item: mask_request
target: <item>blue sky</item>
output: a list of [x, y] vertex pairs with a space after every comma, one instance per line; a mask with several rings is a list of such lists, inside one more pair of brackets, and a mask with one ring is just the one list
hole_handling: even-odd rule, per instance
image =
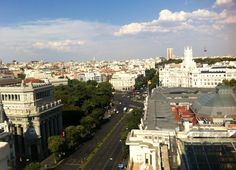
[[[194, 56], [205, 55], [236, 55], [235, 41], [236, 19], [235, 0], [180, 0], [176, 1], [170, 0], [119, 0], [115, 1], [109, 0], [44, 0], [37, 1], [27, 0], [4, 0], [0, 2], [0, 55], [4, 62], [8, 62], [14, 59], [21, 61], [41, 59], [49, 61], [68, 60], [76, 60], [80, 61], [89, 60], [95, 57], [99, 59], [111, 60], [115, 59], [120, 60], [130, 58], [145, 58], [159, 56], [166, 56], [166, 47], [173, 47], [176, 55], [181, 56], [183, 53], [183, 48], [188, 45], [193, 47]], [[209, 50], [206, 54], [203, 52], [204, 46]]]

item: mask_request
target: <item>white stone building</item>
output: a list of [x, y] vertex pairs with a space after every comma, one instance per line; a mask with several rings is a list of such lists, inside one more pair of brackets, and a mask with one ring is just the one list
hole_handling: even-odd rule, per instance
[[0, 157], [0, 169], [3, 170], [7, 170], [8, 168], [8, 161], [10, 157], [10, 153], [9, 144], [6, 142], [0, 142], [0, 154], [1, 152]]
[[[144, 115], [139, 126], [139, 129], [134, 129], [127, 135], [126, 144], [129, 145], [129, 163], [127, 169], [130, 170], [158, 170], [183, 169], [190, 170], [199, 167], [196, 169], [218, 169], [214, 167], [220, 166], [223, 167], [232, 166], [234, 170], [236, 168], [235, 161], [236, 151], [234, 142], [236, 141], [236, 93], [236, 89], [224, 87], [218, 88], [214, 91], [214, 89], [192, 88], [164, 88], [160, 87], [153, 90], [150, 96], [147, 96], [144, 105]], [[181, 109], [175, 115], [172, 109], [174, 105], [175, 108], [186, 106], [187, 110], [191, 109], [195, 113], [187, 114]], [[214, 160], [223, 159], [216, 165], [211, 159], [214, 155]], [[226, 154], [222, 154], [227, 147], [231, 148]], [[183, 117], [178, 118], [179, 114]], [[231, 156], [227, 155], [232, 152]], [[191, 115], [193, 119], [190, 119]], [[202, 159], [198, 159], [200, 156]]]
[[[14, 138], [11, 132], [11, 128], [12, 126], [11, 121], [8, 120], [4, 110], [1, 98], [0, 96], [0, 146], [0, 154], [1, 152], [0, 161], [0, 169], [1, 169], [7, 165], [7, 166], [13, 168], [14, 170], [16, 163], [15, 151]], [[7, 161], [7, 164], [6, 163]]]
[[114, 74], [113, 75], [109, 82], [112, 84], [114, 89], [117, 90], [124, 91], [133, 90], [134, 88], [135, 82], [135, 78], [136, 80], [137, 75], [123, 72], [118, 72]]
[[24, 160], [28, 159], [33, 160], [40, 160], [44, 158], [48, 153], [47, 144], [47, 139], [49, 136], [58, 135], [62, 129], [62, 105], [60, 101], [55, 101], [52, 92], [52, 85], [43, 83], [30, 83], [26, 84], [22, 82], [21, 84], [9, 86], [5, 86], [0, 88], [0, 92], [4, 109], [6, 114], [7, 118], [11, 120], [12, 124], [11, 132], [15, 137], [15, 142], [16, 156], [18, 160]]
[[196, 87], [209, 88], [213, 88], [223, 81], [225, 79], [229, 80], [234, 78], [235, 80], [236, 76], [236, 67], [234, 66], [212, 66], [204, 65], [204, 67], [197, 67], [196, 64], [193, 59], [192, 48], [187, 47], [184, 51], [184, 59], [182, 63], [180, 64], [175, 64], [165, 65], [165, 67], [159, 70], [159, 72], [160, 86], [167, 87]]
[[175, 131], [173, 130], [164, 130], [160, 131], [156, 130], [132, 130], [129, 134], [126, 141], [126, 144], [129, 145], [130, 156], [129, 159], [130, 163], [134, 165], [132, 169], [142, 169], [146, 170], [150, 169], [154, 170], [161, 169], [163, 168], [161, 158], [165, 156], [167, 161], [168, 159], [168, 154], [162, 154], [161, 156], [162, 151], [164, 148], [166, 149], [170, 148], [170, 138], [175, 136]]

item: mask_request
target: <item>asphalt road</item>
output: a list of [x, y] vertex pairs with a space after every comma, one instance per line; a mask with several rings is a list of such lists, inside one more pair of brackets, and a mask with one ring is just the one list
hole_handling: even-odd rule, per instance
[[58, 170], [78, 170], [82, 161], [89, 155], [97, 144], [105, 137], [107, 133], [109, 133], [112, 128], [119, 122], [118, 126], [116, 127], [114, 131], [106, 142], [102, 146], [99, 151], [95, 154], [94, 158], [90, 161], [85, 170], [110, 170], [117, 169], [118, 163], [122, 162], [122, 154], [120, 138], [120, 133], [124, 126], [124, 121], [119, 121], [122, 117], [124, 115], [123, 110], [124, 107], [130, 108], [129, 106], [143, 107], [143, 104], [139, 102], [135, 102], [131, 101], [127, 94], [115, 94], [114, 98], [114, 102], [117, 103], [116, 108], [119, 112], [114, 114], [109, 121], [100, 128], [92, 139], [86, 142], [77, 149], [79, 150], [76, 151], [66, 159], [55, 169]]

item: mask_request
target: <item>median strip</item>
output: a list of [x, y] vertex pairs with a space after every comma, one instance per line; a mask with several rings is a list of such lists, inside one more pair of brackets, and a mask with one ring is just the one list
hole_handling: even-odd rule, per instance
[[97, 144], [97, 145], [93, 150], [88, 156], [85, 160], [80, 166], [78, 170], [84, 170], [89, 162], [93, 159], [94, 156], [99, 150], [106, 141], [114, 131], [116, 128], [120, 123], [126, 116], [127, 114], [124, 113], [124, 115], [122, 117], [111, 130], [101, 141], [101, 142]]

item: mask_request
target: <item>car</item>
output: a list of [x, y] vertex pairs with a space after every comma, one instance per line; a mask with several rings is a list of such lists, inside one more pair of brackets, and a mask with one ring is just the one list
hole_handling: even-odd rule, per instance
[[130, 108], [128, 112], [132, 112], [133, 110], [133, 108]]
[[127, 107], [124, 107], [123, 110], [125, 113], [127, 111]]
[[119, 170], [125, 169], [124, 168], [124, 164], [123, 163], [119, 163], [117, 166]]
[[116, 112], [117, 113], [119, 113], [118, 109]]

